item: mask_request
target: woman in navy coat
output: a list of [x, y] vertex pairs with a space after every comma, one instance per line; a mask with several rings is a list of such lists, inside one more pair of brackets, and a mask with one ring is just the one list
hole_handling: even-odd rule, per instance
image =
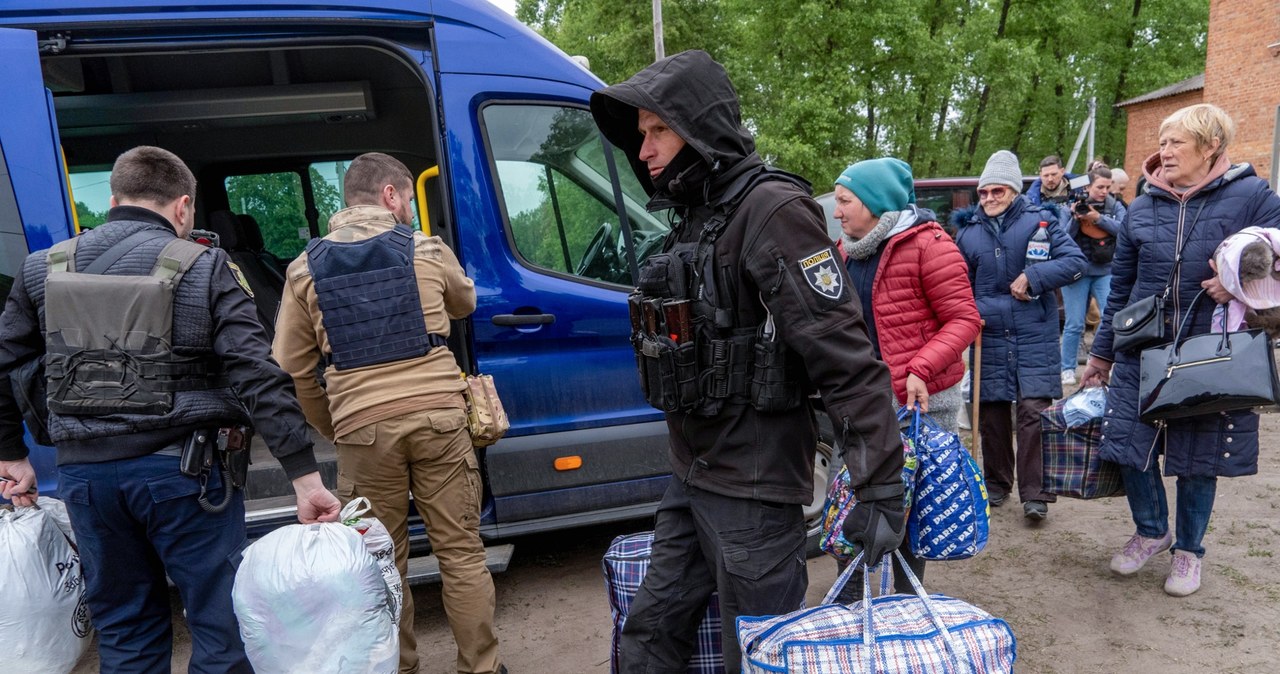
[[[991, 506], [1002, 505], [1013, 489], [1016, 468], [1017, 485], [1025, 516], [1032, 521], [1044, 520], [1055, 496], [1042, 491], [1043, 464], [1039, 414], [1053, 399], [1061, 396], [1058, 304], [1054, 290], [1080, 278], [1087, 264], [1084, 255], [1060, 224], [1057, 210], [1033, 204], [1019, 192], [1023, 181], [1015, 154], [1001, 149], [990, 157], [979, 181], [979, 211], [959, 228], [956, 242], [967, 263], [978, 310], [983, 320], [980, 392], [980, 423], [985, 477]], [[1027, 266], [1028, 244], [1042, 224], [1050, 241], [1049, 259]], [[1015, 456], [1013, 415], [1016, 406], [1017, 450]]]
[[[1113, 347], [1112, 317], [1130, 303], [1163, 292], [1172, 274], [1165, 314], [1165, 331], [1170, 337], [1202, 288], [1220, 305], [1232, 299], [1215, 277], [1210, 261], [1218, 244], [1247, 226], [1280, 227], [1280, 199], [1248, 164], [1232, 165], [1225, 153], [1234, 133], [1234, 122], [1218, 107], [1202, 104], [1180, 109], [1162, 122], [1159, 135], [1160, 150], [1145, 161], [1146, 190], [1129, 206], [1128, 221], [1117, 239], [1112, 289], [1083, 379], [1085, 385], [1110, 382], [1100, 455], [1120, 465], [1136, 532], [1110, 562], [1112, 570], [1121, 575], [1135, 574], [1151, 557], [1173, 546], [1172, 565], [1163, 589], [1172, 596], [1186, 596], [1199, 589], [1205, 535], [1215, 496], [1217, 479], [1257, 473], [1258, 417], [1248, 411], [1191, 417], [1150, 425], [1138, 421], [1139, 352], [1116, 352]], [[1187, 335], [1209, 332], [1214, 303], [1200, 300], [1189, 319]], [[1164, 454], [1164, 474], [1177, 477], [1176, 525], [1171, 532], [1159, 457]], [[1181, 245], [1182, 261], [1175, 273], [1174, 260]]]

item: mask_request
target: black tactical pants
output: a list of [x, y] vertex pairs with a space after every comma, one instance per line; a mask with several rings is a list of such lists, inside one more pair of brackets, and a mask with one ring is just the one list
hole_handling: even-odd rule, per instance
[[808, 582], [804, 551], [805, 533], [801, 506], [721, 496], [686, 484], [673, 477], [658, 511], [650, 566], [622, 630], [620, 668], [624, 674], [684, 674], [695, 645], [695, 635], [711, 593], [718, 590], [722, 625], [721, 638], [727, 674], [738, 674], [742, 663], [735, 626], [738, 615], [776, 615], [801, 608]]

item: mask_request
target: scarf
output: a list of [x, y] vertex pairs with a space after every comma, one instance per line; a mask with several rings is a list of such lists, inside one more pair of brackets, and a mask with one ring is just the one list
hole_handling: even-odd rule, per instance
[[865, 236], [859, 239], [853, 239], [846, 234], [842, 234], [844, 252], [850, 258], [858, 260], [864, 260], [874, 255], [884, 241], [916, 224], [918, 220], [915, 210], [910, 207], [906, 210], [885, 212], [880, 218], [876, 226]]

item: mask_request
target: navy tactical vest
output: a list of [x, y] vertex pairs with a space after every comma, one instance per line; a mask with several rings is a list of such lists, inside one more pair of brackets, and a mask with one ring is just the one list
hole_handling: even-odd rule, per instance
[[322, 239], [313, 240], [306, 249], [308, 267], [311, 273], [331, 351], [329, 362], [339, 371], [420, 357], [446, 342], [444, 336], [427, 332], [414, 267], [414, 233], [409, 227], [398, 223], [393, 230], [357, 242], [338, 242]]

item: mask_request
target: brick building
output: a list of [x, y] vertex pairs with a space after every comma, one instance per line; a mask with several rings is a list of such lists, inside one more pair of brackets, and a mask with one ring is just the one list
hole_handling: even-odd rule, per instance
[[1233, 162], [1247, 162], [1253, 165], [1259, 176], [1278, 187], [1277, 155], [1280, 150], [1280, 7], [1275, 0], [1210, 0], [1205, 73], [1118, 104], [1128, 115], [1126, 152], [1124, 167], [1132, 178], [1126, 198], [1131, 200], [1142, 162], [1158, 149], [1158, 126], [1164, 118], [1179, 108], [1202, 102], [1212, 103], [1224, 109], [1237, 124], [1237, 135], [1227, 152]]

